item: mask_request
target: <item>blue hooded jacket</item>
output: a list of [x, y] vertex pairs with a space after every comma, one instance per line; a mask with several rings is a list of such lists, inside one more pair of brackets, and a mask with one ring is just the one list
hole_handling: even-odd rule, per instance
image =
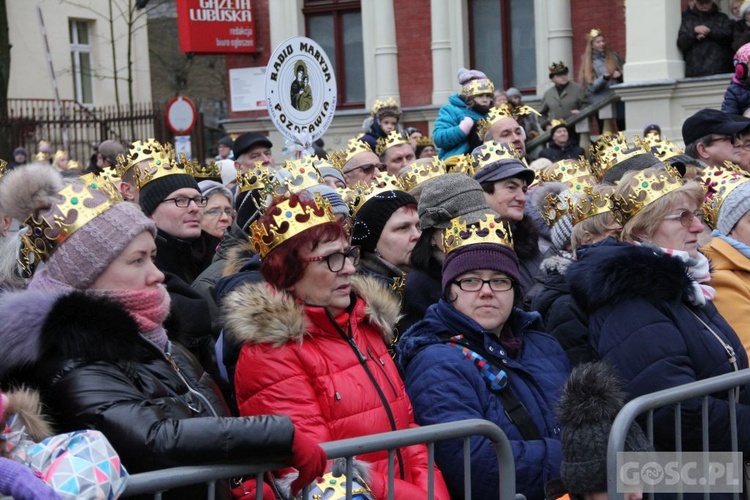
[[[442, 299], [429, 308], [424, 319], [416, 324], [403, 335], [397, 345], [397, 361], [404, 372], [407, 391], [413, 405], [416, 419], [420, 426], [474, 418], [486, 419], [498, 425], [511, 441], [515, 463], [517, 491], [530, 499], [544, 499], [543, 487], [547, 481], [559, 476], [559, 468], [562, 458], [559, 427], [555, 415], [555, 407], [570, 370], [566, 355], [556, 340], [542, 331], [542, 323], [538, 314], [514, 309], [508, 321], [514, 334], [522, 340], [523, 346], [516, 359], [510, 357], [495, 336]], [[543, 439], [525, 442], [517, 426], [508, 419], [498, 396], [490, 390], [478, 368], [459, 351], [443, 342], [441, 338], [461, 334], [474, 343], [482, 343], [486, 352], [507, 368], [512, 393], [526, 407]], [[471, 439], [472, 492], [475, 498], [498, 498], [498, 463], [490, 441], [478, 436]], [[463, 443], [461, 439], [435, 443], [435, 457], [453, 498], [461, 498], [463, 490]]]
[[479, 114], [474, 109], [467, 107], [466, 103], [460, 98], [458, 94], [454, 94], [449, 97], [449, 103], [441, 107], [436, 120], [433, 132], [433, 139], [436, 145], [439, 149], [439, 159], [443, 160], [453, 156], [469, 153], [469, 137], [459, 128], [459, 123], [467, 116], [473, 119], [475, 123], [480, 120], [484, 119], [486, 115]]

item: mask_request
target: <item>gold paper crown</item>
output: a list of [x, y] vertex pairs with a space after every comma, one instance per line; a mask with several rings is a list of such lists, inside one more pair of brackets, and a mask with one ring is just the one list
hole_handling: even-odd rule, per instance
[[365, 152], [373, 152], [368, 143], [362, 141], [357, 137], [349, 139], [349, 140], [345, 149], [331, 153], [329, 156], [334, 167], [343, 171], [344, 165], [356, 155]]
[[198, 162], [194, 160], [191, 160], [190, 163], [193, 168], [194, 174], [193, 174], [196, 180], [211, 179], [221, 178], [221, 167], [213, 161], [211, 161], [206, 165], [202, 165]]
[[393, 97], [389, 97], [384, 99], [376, 99], [371, 108], [370, 112], [371, 116], [375, 116], [382, 110], [390, 108], [397, 112], [399, 109], [399, 105]]
[[566, 126], [567, 126], [567, 122], [563, 119], [553, 119], [550, 123], [550, 130], [551, 130], [561, 125]]
[[34, 156], [34, 160], [37, 162], [48, 162], [50, 157], [49, 153], [45, 152], [39, 152]]
[[553, 62], [549, 67], [549, 73], [554, 75], [555, 74], [560, 74], [565, 72], [569, 70], [565, 63], [562, 60], [558, 62]]
[[507, 143], [501, 143], [494, 141], [486, 141], [472, 152], [472, 166], [475, 173], [488, 166], [498, 161], [513, 159], [519, 161], [528, 167], [524, 159], [520, 158], [514, 147]]
[[527, 105], [523, 105], [515, 107], [508, 103], [502, 103], [491, 108], [485, 118], [477, 122], [477, 132], [480, 138], [483, 138], [489, 130], [493, 124], [500, 120], [500, 119], [509, 117], [517, 120], [518, 118], [527, 116], [531, 114], [541, 116], [539, 112]]
[[410, 165], [407, 172], [399, 176], [403, 189], [407, 192], [424, 182], [430, 179], [441, 176], [446, 173], [446, 167], [442, 160], [439, 160], [437, 156], [433, 156], [428, 164], [427, 162], [422, 163], [418, 160]]
[[345, 202], [349, 207], [353, 218], [358, 212], [368, 201], [377, 196], [389, 191], [407, 191], [399, 179], [385, 174], [381, 174], [370, 184], [357, 183], [346, 191]]
[[720, 168], [705, 169], [703, 174], [705, 186], [707, 189], [703, 204], [703, 210], [705, 214], [704, 220], [712, 229], [716, 229], [718, 225], [719, 212], [723, 203], [731, 192], [736, 188], [750, 181], [750, 178], [733, 171]]
[[253, 190], [270, 190], [269, 193], [275, 191], [275, 186], [272, 180], [274, 176], [272, 171], [261, 162], [255, 162], [255, 167], [250, 169], [242, 175], [238, 170], [237, 183], [239, 193], [244, 193]]
[[137, 164], [134, 166], [136, 174], [135, 179], [138, 190], [142, 190], [149, 183], [154, 180], [171, 175], [181, 174], [186, 175], [195, 176], [193, 165], [189, 162], [178, 162], [171, 158], [166, 150], [156, 151], [152, 153], [152, 158], [147, 160], [147, 165]]
[[416, 146], [421, 146], [425, 147], [430, 146], [434, 146], [434, 142], [432, 138], [428, 136], [423, 136], [416, 140]]
[[105, 167], [100, 174], [100, 178], [101, 177], [116, 186], [122, 180], [117, 174], [116, 168], [109, 166], [111, 167]]
[[513, 239], [509, 223], [500, 219], [496, 213], [488, 211], [480, 221], [467, 225], [465, 218], [461, 216], [451, 219], [450, 223], [450, 227], [446, 229], [443, 237], [445, 252], [446, 255], [458, 248], [474, 244], [485, 243], [491, 243], [504, 245], [513, 248]]
[[591, 175], [590, 165], [586, 159], [581, 156], [577, 160], [571, 159], [563, 159], [537, 172], [537, 176], [542, 183], [547, 182], [558, 182], [567, 183], [576, 179], [582, 176]]
[[591, 162], [590, 164], [592, 172], [600, 181], [606, 173], [613, 167], [623, 161], [641, 154], [648, 154], [648, 151], [643, 147], [641, 141], [637, 142], [632, 146], [629, 145], [626, 137], [621, 131], [616, 134], [603, 134], [598, 141], [589, 147]]
[[586, 35], [586, 40], [589, 42], [599, 36], [603, 36], [603, 32], [599, 29], [597, 28], [592, 28]]
[[394, 130], [389, 133], [385, 138], [378, 138], [376, 148], [376, 154], [379, 158], [384, 154], [386, 150], [392, 147], [404, 144], [410, 144], [408, 137], [403, 133]]
[[320, 160], [314, 155], [307, 155], [299, 159], [286, 161], [284, 166], [273, 176], [278, 179], [288, 192], [293, 193], [297, 193], [310, 187], [315, 185], [326, 184], [319, 172], [318, 166], [330, 166], [330, 162], [326, 161]]
[[683, 150], [668, 140], [663, 138], [657, 138], [656, 136], [648, 134], [642, 140], [637, 135], [634, 139], [635, 143], [643, 147], [643, 148], [661, 161], [666, 163], [673, 157], [684, 154]]
[[21, 248], [18, 262], [24, 277], [31, 277], [39, 263], [48, 260], [57, 247], [83, 226], [122, 200], [119, 193], [111, 184], [96, 177], [68, 184], [57, 193], [58, 200], [48, 209], [28, 217], [24, 223], [28, 230], [21, 235]]
[[550, 193], [545, 196], [544, 203], [540, 212], [540, 214], [547, 226], [551, 228], [566, 215], [569, 215], [571, 198], [570, 193], [563, 192], [561, 193]]
[[[250, 225], [250, 242], [254, 249], [261, 259], [265, 258], [269, 252], [284, 242], [310, 228], [322, 224], [336, 221], [330, 202], [319, 194], [316, 194], [315, 202], [305, 207], [298, 198], [286, 200], [268, 209], [264, 215]], [[268, 229], [261, 221], [268, 218], [269, 211], [273, 211]]]
[[169, 157], [170, 161], [174, 160], [174, 152], [172, 146], [168, 143], [162, 144], [153, 138], [149, 138], [144, 142], [139, 140], [130, 144], [127, 156], [118, 155], [116, 159], [116, 163], [115, 167], [117, 172], [117, 176], [121, 178], [124, 174], [137, 164], [143, 161], [154, 159], [157, 153], [161, 153], [165, 154]]
[[569, 211], [574, 226], [586, 219], [595, 215], [610, 212], [612, 203], [611, 197], [614, 192], [614, 188], [610, 186], [587, 184], [581, 193], [571, 197]]
[[463, 85], [461, 89], [461, 94], [468, 98], [484, 94], [494, 95], [494, 84], [489, 79], [483, 78], [485, 79], [475, 79]]
[[656, 168], [637, 172], [630, 181], [628, 193], [620, 194], [616, 193], [612, 197], [612, 204], [611, 209], [617, 221], [623, 226], [633, 217], [645, 207], [654, 201], [668, 193], [677, 189], [682, 185], [682, 180], [665, 169]]
[[0, 180], [7, 172], [7, 161], [0, 159]]
[[446, 170], [450, 173], [462, 173], [472, 178], [474, 174], [473, 157], [469, 152], [465, 154], [453, 156], [445, 160]]
[[737, 164], [728, 160], [725, 160], [720, 168], [745, 176], [750, 176], [750, 174]]

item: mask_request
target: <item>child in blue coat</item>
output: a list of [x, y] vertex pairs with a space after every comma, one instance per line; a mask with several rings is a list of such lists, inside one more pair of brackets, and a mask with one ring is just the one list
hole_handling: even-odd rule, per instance
[[734, 57], [735, 73], [730, 84], [726, 90], [722, 104], [721, 111], [728, 114], [742, 115], [750, 106], [750, 77], [748, 69], [748, 65], [750, 60], [750, 42], [740, 47]]
[[478, 137], [476, 131], [477, 121], [486, 118], [488, 112], [493, 103], [494, 85], [481, 71], [461, 68], [458, 74], [458, 80], [462, 87], [460, 93], [451, 95], [448, 103], [440, 109], [434, 128], [433, 137], [435, 144], [439, 149], [439, 156], [441, 160], [471, 152], [476, 147], [482, 144], [483, 138]]

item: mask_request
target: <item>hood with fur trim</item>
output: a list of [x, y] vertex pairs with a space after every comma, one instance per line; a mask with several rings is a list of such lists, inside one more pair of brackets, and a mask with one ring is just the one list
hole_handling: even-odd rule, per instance
[[[238, 343], [270, 343], [278, 347], [290, 341], [302, 342], [305, 335], [310, 333], [310, 327], [304, 311], [304, 305], [298, 301], [288, 292], [275, 289], [266, 283], [247, 283], [229, 294], [223, 299], [222, 311], [224, 322], [224, 331], [228, 338]], [[354, 296], [362, 298], [366, 304], [364, 311], [365, 320], [378, 328], [387, 344], [392, 342], [394, 329], [400, 317], [400, 305], [388, 289], [375, 278], [356, 275], [350, 280]]]
[[622, 301], [635, 298], [643, 298], [655, 303], [680, 303], [690, 294], [691, 282], [686, 264], [677, 258], [666, 255], [659, 255], [649, 248], [627, 243], [619, 243], [610, 237], [597, 244], [584, 247], [577, 252], [579, 260], [569, 265], [567, 274], [573, 298], [588, 315], [607, 305], [611, 306]]

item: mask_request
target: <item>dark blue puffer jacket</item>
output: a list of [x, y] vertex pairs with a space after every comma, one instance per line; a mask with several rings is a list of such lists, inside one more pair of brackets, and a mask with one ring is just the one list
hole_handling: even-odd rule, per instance
[[[568, 279], [574, 299], [589, 318], [590, 341], [601, 360], [610, 364], [625, 382], [625, 390], [631, 398], [734, 371], [723, 345], [703, 324], [707, 325], [727, 344], [733, 348], [739, 370], [748, 367], [747, 355], [736, 334], [710, 302], [704, 307], [693, 306], [686, 300], [691, 284], [686, 265], [678, 258], [656, 253], [649, 248], [626, 243], [619, 243], [609, 238], [598, 244], [578, 250], [578, 261], [568, 267]], [[729, 405], [724, 392], [709, 398], [710, 451], [730, 451]], [[683, 449], [688, 451], [701, 450], [701, 397], [682, 403]], [[654, 434], [656, 448], [675, 450], [673, 407], [656, 410], [654, 414]], [[737, 407], [739, 452], [750, 453], [750, 406], [740, 403]]]
[[741, 85], [733, 81], [727, 88], [725, 92], [721, 108], [721, 111], [728, 114], [742, 115], [750, 106], [750, 89], [744, 85]]
[[[515, 309], [508, 320], [513, 332], [522, 340], [523, 346], [516, 360], [509, 356], [494, 334], [484, 330], [475, 322], [442, 299], [428, 309], [426, 317], [406, 332], [397, 344], [397, 360], [405, 375], [406, 388], [413, 405], [416, 419], [420, 425], [426, 425], [475, 418], [487, 419], [501, 427], [511, 441], [515, 461], [516, 489], [530, 500], [544, 498], [543, 487], [548, 480], [558, 477], [562, 455], [559, 437], [560, 433], [554, 409], [569, 372], [567, 357], [555, 339], [542, 331], [542, 324], [538, 314]], [[525, 442], [520, 431], [508, 418], [498, 396], [490, 391], [478, 368], [459, 351], [443, 342], [440, 338], [461, 333], [471, 341], [481, 343], [487, 352], [508, 369], [513, 395], [525, 405], [543, 439]], [[496, 456], [489, 440], [475, 436], [471, 441], [472, 492], [475, 498], [498, 498], [498, 466]], [[461, 498], [463, 489], [463, 462], [462, 439], [436, 443], [435, 456], [453, 498]]]

